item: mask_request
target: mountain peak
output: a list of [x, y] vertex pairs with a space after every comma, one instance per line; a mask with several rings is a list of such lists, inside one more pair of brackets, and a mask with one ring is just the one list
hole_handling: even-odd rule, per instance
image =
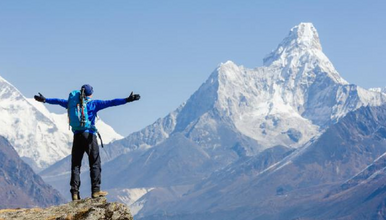
[[17, 100], [25, 98], [18, 89], [5, 79], [0, 76], [0, 99], [6, 99]]
[[305, 47], [311, 49], [315, 49], [322, 50], [321, 44], [320, 43], [319, 36], [316, 29], [313, 25], [312, 23], [300, 23], [300, 24], [296, 26], [291, 29], [289, 34], [283, 43], [284, 43], [288, 44], [285, 46], [293, 46], [294, 43], [296, 46]]
[[229, 72], [229, 70], [233, 71], [234, 73], [234, 70], [239, 69], [239, 66], [238, 66], [233, 62], [229, 60], [224, 63], [220, 63], [220, 64], [217, 69], [217, 72], [220, 73], [220, 74], [225, 72]]
[[300, 23], [300, 24], [292, 28], [287, 36], [279, 45], [276, 50], [273, 51], [264, 58], [264, 65], [267, 66], [271, 65], [274, 61], [279, 60], [284, 60], [291, 55], [298, 54], [302, 54], [306, 52], [312, 51], [316, 53], [322, 53], [322, 47], [320, 42], [318, 33], [316, 29], [312, 23]]

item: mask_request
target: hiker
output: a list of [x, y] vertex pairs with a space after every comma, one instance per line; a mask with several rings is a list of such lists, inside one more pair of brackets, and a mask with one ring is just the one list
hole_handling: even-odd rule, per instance
[[79, 190], [81, 182], [80, 181], [80, 176], [82, 160], [84, 153], [88, 154], [89, 160], [92, 198], [102, 197], [107, 195], [107, 192], [101, 191], [100, 187], [101, 181], [101, 162], [97, 140], [97, 134], [99, 135], [95, 126], [95, 119], [98, 111], [109, 107], [121, 105], [140, 99], [140, 95], [131, 93], [129, 97], [121, 99], [116, 99], [104, 101], [102, 100], [92, 100], [93, 87], [87, 84], [82, 86], [80, 91], [76, 90], [69, 94], [69, 100], [52, 98], [53, 99], [46, 98], [41, 94], [34, 96], [35, 100], [44, 103], [59, 105], [67, 109], [68, 109], [69, 122], [74, 135], [72, 150], [71, 169], [71, 179], [70, 183], [71, 187], [72, 200], [80, 200]]

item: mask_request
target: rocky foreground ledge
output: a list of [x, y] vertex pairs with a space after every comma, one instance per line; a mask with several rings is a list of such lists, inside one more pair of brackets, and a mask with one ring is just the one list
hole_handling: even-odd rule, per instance
[[54, 206], [44, 209], [40, 208], [24, 209], [6, 209], [0, 210], [0, 220], [6, 220], [10, 219], [15, 220], [30, 220], [34, 219], [39, 220], [111, 220], [134, 220], [127, 206], [117, 202], [109, 203], [107, 202], [106, 198], [98, 198], [94, 199], [88, 198], [77, 201], [75, 201], [62, 205], [58, 206]]

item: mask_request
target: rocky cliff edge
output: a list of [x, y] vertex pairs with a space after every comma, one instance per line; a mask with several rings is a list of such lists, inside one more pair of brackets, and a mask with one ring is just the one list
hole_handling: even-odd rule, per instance
[[11, 219], [16, 220], [29, 220], [34, 219], [49, 220], [94, 220], [98, 219], [111, 220], [133, 220], [132, 216], [129, 209], [124, 205], [119, 203], [113, 202], [111, 203], [107, 202], [106, 198], [97, 198], [95, 199], [87, 198], [78, 201], [74, 201], [69, 203], [58, 206], [54, 206], [43, 209], [42, 208], [22, 209], [6, 209], [0, 210], [0, 219], [3, 220]]

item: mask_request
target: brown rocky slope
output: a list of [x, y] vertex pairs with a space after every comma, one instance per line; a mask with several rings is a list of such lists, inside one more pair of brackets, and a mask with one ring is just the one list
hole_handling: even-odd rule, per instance
[[42, 178], [33, 171], [31, 167], [24, 162], [19, 156], [11, 144], [4, 137], [0, 136], [0, 209], [5, 208], [18, 208], [44, 207], [61, 204], [65, 202], [64, 198], [60, 194], [59, 192], [49, 185], [44, 182]]
[[33, 219], [46, 220], [134, 220], [128, 208], [124, 205], [116, 202], [110, 203], [107, 202], [106, 198], [98, 198], [94, 199], [88, 198], [77, 201], [74, 201], [69, 203], [58, 206], [54, 206], [47, 208], [43, 209], [39, 208], [25, 209], [6, 209], [0, 210], [0, 220], [6, 220], [10, 219], [15, 220], [29, 220]]

